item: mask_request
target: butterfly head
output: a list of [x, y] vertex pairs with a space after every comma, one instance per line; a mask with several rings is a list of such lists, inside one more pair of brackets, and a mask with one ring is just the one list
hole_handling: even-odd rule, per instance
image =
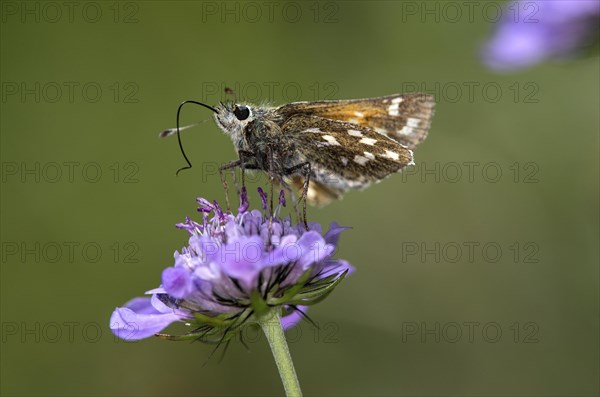
[[218, 125], [225, 133], [230, 134], [241, 133], [246, 126], [254, 119], [254, 113], [251, 106], [244, 104], [239, 104], [231, 102], [220, 103], [216, 108], [215, 118]]

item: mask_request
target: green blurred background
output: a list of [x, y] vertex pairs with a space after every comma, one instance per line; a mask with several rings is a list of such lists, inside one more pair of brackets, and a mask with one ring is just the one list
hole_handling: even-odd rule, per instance
[[[517, 73], [498, 75], [481, 66], [477, 53], [494, 26], [479, 10], [470, 21], [463, 7], [460, 19], [437, 3], [426, 2], [438, 15], [412, 15], [401, 2], [242, 3], [232, 2], [76, 2], [73, 8], [60, 3], [2, 1], [1, 36], [1, 147], [2, 165], [1, 242], [1, 395], [220, 395], [281, 395], [283, 391], [264, 338], [248, 334], [250, 352], [236, 342], [221, 361], [212, 346], [150, 339], [131, 344], [115, 340], [107, 326], [113, 309], [159, 284], [162, 269], [172, 264], [172, 252], [186, 244], [187, 234], [173, 227], [187, 215], [195, 216], [195, 197], [224, 198], [214, 167], [236, 157], [232, 145], [211, 121], [183, 134], [183, 141], [194, 168], [175, 177], [174, 171], [184, 164], [175, 139], [159, 140], [158, 131], [174, 126], [176, 106], [185, 98], [217, 103], [225, 86], [235, 87], [241, 99], [277, 104], [298, 100], [362, 98], [420, 89], [436, 93], [438, 106], [429, 138], [416, 153], [416, 167], [322, 209], [309, 209], [309, 218], [325, 225], [333, 220], [354, 228], [343, 235], [339, 254], [358, 268], [328, 300], [309, 311], [320, 331], [305, 323], [290, 334], [290, 347], [305, 395], [597, 395], [599, 366], [598, 319], [598, 203], [599, 57], [541, 65]], [[209, 111], [191, 106], [184, 110], [182, 124], [209, 118]]]

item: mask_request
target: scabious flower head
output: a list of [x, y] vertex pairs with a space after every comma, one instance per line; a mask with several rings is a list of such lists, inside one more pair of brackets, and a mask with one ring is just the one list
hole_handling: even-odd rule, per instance
[[505, 8], [495, 34], [483, 49], [483, 60], [491, 68], [497, 70], [509, 70], [523, 68], [550, 58], [556, 58], [567, 57], [588, 46], [598, 41], [600, 21], [600, 1], [596, 0], [517, 0], [509, 3]]
[[302, 317], [307, 307], [324, 299], [343, 278], [354, 269], [345, 261], [333, 258], [340, 234], [345, 228], [333, 223], [323, 236], [320, 225], [311, 222], [307, 231], [303, 224], [292, 224], [289, 217], [282, 219], [277, 215], [286, 202], [283, 193], [279, 198], [279, 203], [272, 216], [267, 215], [266, 194], [259, 190], [263, 204], [263, 211], [248, 211], [249, 206], [246, 191], [242, 188], [241, 202], [237, 215], [224, 212], [218, 204], [201, 198], [197, 199], [203, 218], [200, 224], [188, 218], [176, 226], [189, 234], [189, 245], [174, 253], [174, 265], [162, 271], [162, 286], [147, 292], [151, 298], [135, 298], [113, 312], [110, 322], [112, 331], [119, 337], [128, 340], [136, 340], [155, 335], [174, 322], [181, 321], [194, 328], [188, 333], [178, 336], [159, 334], [165, 339], [195, 339], [212, 342], [220, 342], [232, 338], [243, 324], [273, 308], [283, 310], [282, 324], [285, 329], [294, 326]]

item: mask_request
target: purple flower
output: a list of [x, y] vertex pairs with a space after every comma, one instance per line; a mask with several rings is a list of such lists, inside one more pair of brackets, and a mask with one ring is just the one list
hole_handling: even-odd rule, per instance
[[543, 1], [519, 0], [509, 3], [505, 8], [495, 34], [483, 49], [483, 60], [491, 68], [497, 70], [510, 70], [526, 67], [550, 58], [561, 58], [569, 56], [598, 40], [600, 19], [600, 0], [561, 0]]
[[[110, 326], [114, 334], [125, 340], [136, 340], [155, 335], [174, 322], [181, 321], [192, 327], [191, 332], [178, 336], [159, 334], [164, 339], [192, 339], [214, 342], [227, 341], [239, 331], [241, 326], [270, 309], [279, 307], [283, 311], [282, 324], [286, 329], [298, 323], [309, 306], [324, 299], [353, 268], [345, 261], [333, 258], [340, 233], [347, 229], [333, 223], [328, 231], [322, 236], [320, 224], [310, 224], [308, 232], [302, 224], [292, 224], [289, 218], [268, 217], [258, 210], [248, 211], [247, 193], [243, 190], [238, 215], [224, 213], [216, 202], [198, 199], [204, 222], [198, 223], [188, 218], [176, 227], [187, 231], [189, 235], [188, 246], [174, 254], [174, 265], [163, 271], [161, 287], [147, 292], [152, 298], [135, 298], [113, 312]], [[286, 200], [281, 194], [276, 214]], [[260, 190], [261, 200], [265, 209], [266, 194]], [[211, 211], [215, 215], [209, 219]]]

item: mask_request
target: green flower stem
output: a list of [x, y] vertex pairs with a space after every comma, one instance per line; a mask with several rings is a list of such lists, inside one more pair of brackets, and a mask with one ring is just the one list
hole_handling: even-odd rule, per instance
[[280, 319], [280, 309], [276, 308], [271, 310], [261, 317], [258, 321], [267, 339], [276, 363], [287, 397], [301, 397], [302, 393], [290, 354], [285, 336]]

